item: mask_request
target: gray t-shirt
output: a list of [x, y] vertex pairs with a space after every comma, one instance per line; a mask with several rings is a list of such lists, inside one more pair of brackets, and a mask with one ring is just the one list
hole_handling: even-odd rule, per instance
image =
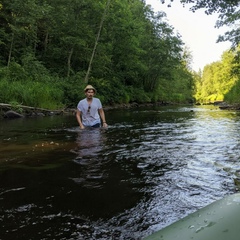
[[101, 123], [100, 118], [98, 111], [98, 110], [102, 108], [102, 106], [101, 102], [98, 98], [94, 98], [92, 99], [92, 103], [89, 105], [86, 98], [85, 98], [78, 103], [77, 107], [80, 112], [81, 112], [82, 122], [84, 126], [92, 126], [96, 124]]

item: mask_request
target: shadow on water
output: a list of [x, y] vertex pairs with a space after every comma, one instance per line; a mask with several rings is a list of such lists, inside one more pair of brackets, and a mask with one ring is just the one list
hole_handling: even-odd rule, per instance
[[113, 110], [106, 113], [109, 125], [109, 129], [102, 129], [80, 130], [76, 125], [76, 119], [72, 116], [7, 121], [1, 122], [0, 129], [0, 239], [109, 239], [120, 239], [137, 240], [226, 195], [235, 192], [234, 180], [240, 169], [239, 157], [240, 153], [239, 133], [240, 127], [238, 113], [221, 111], [215, 108], [205, 107], [187, 107], [159, 107], [148, 109]]
[[[133, 171], [125, 171], [106, 151], [106, 145], [108, 130], [101, 129], [87, 130], [80, 131], [75, 128], [62, 127], [52, 128], [37, 125], [35, 131], [29, 126], [16, 134], [16, 130], [8, 130], [9, 134], [2, 133], [2, 140], [1, 150], [2, 156], [0, 170], [0, 194], [1, 230], [0, 239], [51, 239], [51, 235], [59, 239], [80, 239], [92, 239], [94, 222], [100, 219], [107, 219], [136, 205], [143, 195], [137, 190], [138, 184], [130, 181]], [[107, 232], [108, 237], [112, 230], [110, 228]]]

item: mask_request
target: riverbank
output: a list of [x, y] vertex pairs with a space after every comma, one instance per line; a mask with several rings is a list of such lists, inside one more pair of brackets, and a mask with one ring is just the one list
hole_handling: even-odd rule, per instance
[[220, 105], [219, 108], [223, 110], [240, 110], [240, 103], [235, 103], [237, 104], [228, 104]]
[[[72, 108], [61, 109], [57, 110], [52, 110], [22, 105], [14, 105], [2, 103], [0, 103], [0, 119], [6, 118], [9, 119], [17, 118], [32, 117], [40, 117], [58, 115], [75, 115], [76, 111], [76, 109]], [[123, 109], [142, 107], [147, 107], [165, 105], [172, 104], [170, 103], [163, 102], [151, 103], [145, 103], [141, 104], [134, 102], [133, 103], [123, 104], [116, 104], [112, 105], [104, 106], [104, 110], [107, 111], [113, 109]]]
[[[40, 117], [58, 115], [75, 115], [76, 111], [76, 109], [72, 108], [61, 109], [57, 110], [52, 110], [22, 105], [12, 105], [10, 104], [0, 103], [0, 119], [6, 118], [9, 119], [17, 118], [32, 117]], [[122, 104], [116, 104], [112, 105], [104, 106], [104, 110], [107, 111], [113, 109], [125, 109], [141, 107], [150, 107], [155, 106], [172, 105], [177, 103], [158, 102], [156, 103], [144, 103], [138, 104], [140, 103], [132, 102], [134, 103]], [[225, 110], [240, 110], [240, 103], [234, 104], [220, 103], [222, 104], [217, 104], [220, 109]]]

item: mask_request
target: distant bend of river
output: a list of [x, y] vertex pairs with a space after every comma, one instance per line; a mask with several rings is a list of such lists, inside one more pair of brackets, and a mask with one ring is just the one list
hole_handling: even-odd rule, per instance
[[159, 106], [161, 107], [111, 110], [105, 112], [109, 126], [107, 129], [79, 130], [74, 116], [63, 116], [10, 120], [1, 120], [0, 125], [0, 239], [42, 239], [86, 239], [125, 239], [130, 240], [140, 239], [209, 204], [227, 195], [239, 191], [236, 184], [240, 177], [240, 112], [220, 110], [213, 106]]

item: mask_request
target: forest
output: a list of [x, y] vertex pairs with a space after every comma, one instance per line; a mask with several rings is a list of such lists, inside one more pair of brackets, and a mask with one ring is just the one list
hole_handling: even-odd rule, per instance
[[[219, 20], [217, 26], [227, 25], [232, 26], [232, 30], [219, 37], [218, 41], [232, 41], [233, 48], [223, 53], [222, 59], [204, 67], [203, 71], [195, 72], [190, 68], [192, 57], [181, 37], [166, 20], [165, 12], [156, 12], [142, 0], [71, 0], [67, 1], [61, 0], [0, 0], [0, 103], [19, 104], [50, 109], [57, 109], [75, 107], [80, 99], [84, 97], [83, 89], [88, 84], [92, 84], [97, 90], [97, 95], [104, 104], [111, 105], [115, 104], [168, 102], [179, 103], [205, 103], [221, 100], [233, 102], [240, 102], [239, 91], [240, 84], [239, 65], [239, 29], [236, 24], [240, 17], [238, 6], [238, 1], [209, 1], [202, 0], [191, 6], [190, 10], [195, 11], [200, 8], [208, 8], [207, 15], [214, 11], [219, 12]], [[188, 4], [193, 1], [182, 0], [182, 4]], [[174, 4], [173, 0], [163, 4]]]
[[240, 65], [236, 54], [232, 51], [226, 51], [222, 53], [222, 58], [218, 61], [205, 66], [202, 72], [195, 74], [195, 90], [196, 88], [195, 97], [196, 101], [203, 104], [211, 103], [219, 101], [224, 101], [231, 104], [240, 103], [240, 76], [239, 71]]

